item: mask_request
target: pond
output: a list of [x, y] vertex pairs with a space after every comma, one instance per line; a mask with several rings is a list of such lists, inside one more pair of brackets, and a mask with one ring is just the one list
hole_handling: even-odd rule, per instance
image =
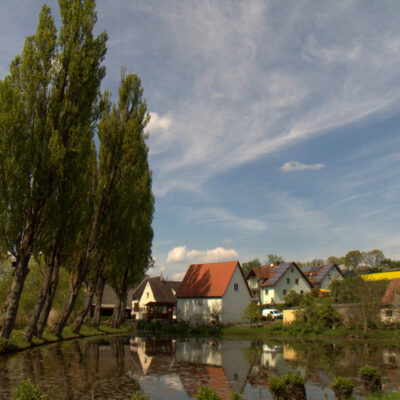
[[[30, 379], [48, 393], [50, 399], [121, 399], [128, 400], [135, 391], [140, 390], [151, 399], [193, 399], [201, 384], [213, 387], [224, 400], [232, 390], [240, 392], [245, 400], [272, 399], [268, 389], [268, 377], [296, 372], [306, 378], [307, 399], [334, 399], [333, 393], [329, 388], [334, 377], [339, 376], [357, 377], [359, 367], [369, 364], [380, 368], [383, 374], [383, 381], [386, 391], [400, 390], [400, 346], [396, 344], [346, 341], [339, 344], [335, 343], [268, 340], [264, 342], [244, 340], [226, 340], [207, 338], [173, 339], [168, 338], [108, 337], [75, 340], [45, 346], [0, 358], [0, 399], [10, 399], [13, 391], [23, 379]], [[364, 398], [358, 393], [358, 398]]]

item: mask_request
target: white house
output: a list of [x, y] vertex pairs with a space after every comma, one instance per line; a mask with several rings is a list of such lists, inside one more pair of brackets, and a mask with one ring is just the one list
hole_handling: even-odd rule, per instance
[[277, 266], [264, 267], [268, 269], [268, 277], [261, 283], [260, 296], [261, 304], [269, 304], [284, 303], [285, 301], [284, 297], [292, 290], [299, 294], [303, 294], [312, 290], [312, 284], [307, 279], [296, 263], [292, 262], [287, 263], [283, 263]]
[[176, 294], [177, 304], [177, 320], [188, 322], [193, 325], [200, 325], [209, 323], [217, 317], [221, 323], [225, 324], [241, 322], [244, 309], [251, 301], [251, 294], [238, 261], [204, 264], [198, 264], [190, 265], [180, 286]]
[[329, 289], [330, 284], [335, 280], [340, 280], [344, 279], [344, 275], [338, 266], [334, 263], [328, 263], [330, 264], [315, 266], [306, 266], [302, 268], [302, 271], [307, 278], [314, 287], [320, 289]]

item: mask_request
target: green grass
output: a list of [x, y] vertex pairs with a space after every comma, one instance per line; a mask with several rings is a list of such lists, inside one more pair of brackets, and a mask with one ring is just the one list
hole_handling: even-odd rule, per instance
[[400, 400], [400, 392], [391, 392], [393, 393], [383, 394], [372, 394], [367, 397], [367, 400]]

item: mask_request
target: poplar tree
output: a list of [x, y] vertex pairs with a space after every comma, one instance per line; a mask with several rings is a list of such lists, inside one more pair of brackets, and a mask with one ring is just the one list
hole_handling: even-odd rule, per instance
[[0, 322], [0, 336], [8, 338], [13, 328], [25, 279], [29, 271], [28, 264], [32, 254], [37, 249], [38, 239], [42, 226], [44, 212], [50, 200], [61, 193], [58, 189], [63, 185], [73, 185], [74, 168], [81, 168], [90, 150], [93, 134], [94, 107], [105, 70], [101, 63], [105, 55], [106, 34], [102, 33], [94, 39], [92, 32], [96, 19], [94, 0], [59, 0], [61, 20], [62, 24], [57, 38], [56, 28], [48, 6], [44, 5], [40, 13], [36, 34], [26, 39], [22, 54], [11, 63], [9, 76], [0, 82], [0, 175], [2, 179], [0, 185], [0, 230], [2, 250], [14, 256], [14, 269], [12, 286], [5, 302]]

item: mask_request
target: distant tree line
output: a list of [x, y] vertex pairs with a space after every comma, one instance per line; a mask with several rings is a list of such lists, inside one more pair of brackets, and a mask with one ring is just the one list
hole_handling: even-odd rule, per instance
[[[316, 258], [306, 262], [296, 261], [296, 264], [300, 267], [308, 265], [316, 266], [326, 263], [334, 263], [338, 265], [344, 265], [351, 271], [355, 271], [357, 269], [362, 273], [386, 271], [400, 268], [400, 260], [394, 260], [387, 258], [381, 250], [376, 249], [369, 251], [351, 250], [341, 257], [331, 256], [325, 259]], [[284, 262], [283, 257], [275, 254], [268, 254], [264, 263], [261, 263], [258, 258], [243, 263], [242, 268], [245, 275], [253, 268], [259, 267], [262, 265], [278, 265]]]
[[[75, 314], [74, 329], [78, 333], [95, 297], [99, 306], [106, 282], [114, 289], [118, 299], [111, 323], [114, 328], [123, 322], [128, 288], [140, 279], [151, 263], [152, 223], [154, 206], [145, 130], [149, 117], [139, 76], [121, 72], [118, 103], [112, 103], [110, 91], [100, 92], [100, 86], [106, 70], [102, 63], [105, 57], [107, 36], [104, 31], [95, 37], [93, 30], [97, 19], [94, 0], [59, 0], [61, 23], [58, 33], [50, 8], [45, 5], [41, 9], [36, 33], [26, 38], [22, 53], [11, 62], [9, 74], [0, 81], [0, 245], [1, 258], [0, 279], [2, 313], [0, 317], [0, 337], [8, 338], [14, 328], [27, 278], [34, 270], [39, 278], [31, 288], [30, 298], [35, 297], [24, 328], [24, 337], [30, 342], [34, 335], [41, 336], [56, 300], [63, 303], [52, 329], [58, 337]], [[100, 315], [98, 306], [93, 324], [98, 327]], [[60, 296], [60, 282], [63, 282], [64, 296]]]

